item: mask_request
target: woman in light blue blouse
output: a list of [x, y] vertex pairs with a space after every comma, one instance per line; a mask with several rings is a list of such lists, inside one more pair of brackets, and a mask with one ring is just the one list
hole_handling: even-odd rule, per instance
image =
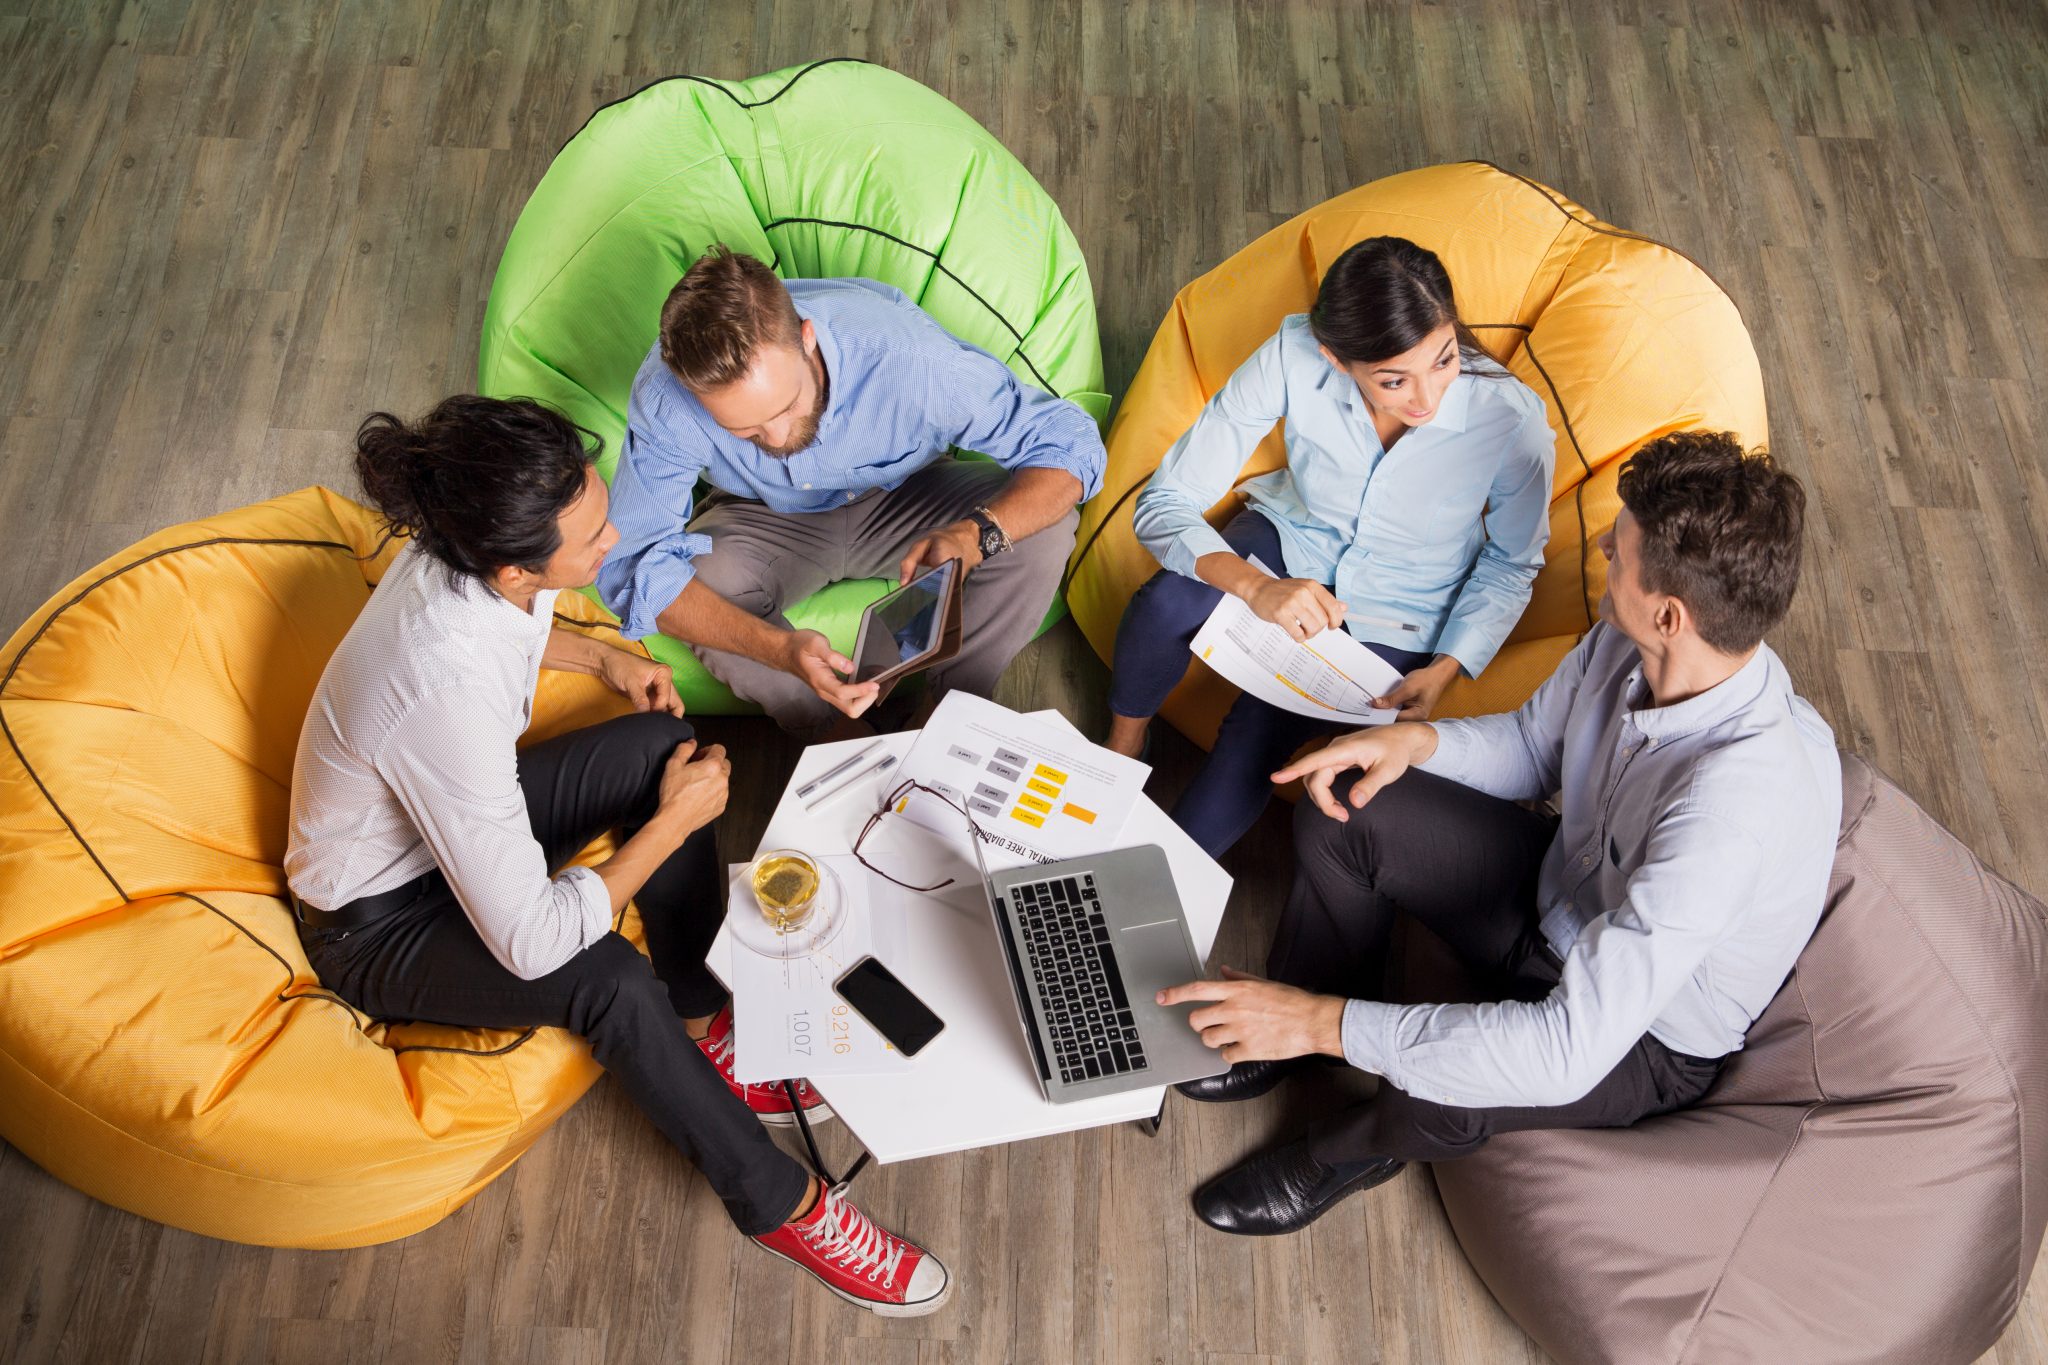
[[[1166, 455], [1135, 506], [1135, 533], [1164, 567], [1134, 595], [1119, 628], [1113, 668], [1109, 748], [1136, 755], [1151, 718], [1186, 670], [1190, 640], [1225, 592], [1243, 598], [1258, 616], [1304, 640], [1325, 628], [1344, 628], [1403, 674], [1402, 682], [1374, 704], [1426, 719], [1455, 675], [1478, 676], [1518, 620], [1528, 600], [1546, 540], [1555, 442], [1539, 398], [1492, 360], [1458, 317], [1451, 281], [1435, 254], [1403, 238], [1379, 237], [1356, 243], [1331, 264], [1309, 314], [1293, 316], [1238, 369]], [[1174, 810], [1175, 821], [1212, 855], [1221, 855], [1254, 823], [1270, 796], [1270, 776], [1300, 745], [1334, 726], [1243, 695], [1227, 714], [1208, 760]], [[1287, 466], [1244, 484], [1247, 506], [1219, 532], [1203, 516], [1226, 495], [1257, 442], [1284, 419]]]

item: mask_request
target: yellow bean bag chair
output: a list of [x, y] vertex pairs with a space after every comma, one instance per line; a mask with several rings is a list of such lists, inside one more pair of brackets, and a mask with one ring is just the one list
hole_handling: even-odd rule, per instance
[[[1462, 314], [1484, 343], [1544, 400], [1558, 441], [1550, 540], [1526, 615], [1481, 678], [1454, 683], [1438, 712], [1445, 716], [1498, 712], [1520, 705], [1592, 623], [1604, 587], [1605, 563], [1594, 543], [1619, 513], [1616, 479], [1623, 457], [1650, 438], [1678, 429], [1732, 430], [1753, 446], [1767, 441], [1760, 365], [1734, 304], [1697, 264], [1668, 247], [1601, 222], [1554, 191], [1486, 163], [1468, 162], [1409, 171], [1366, 184], [1280, 225], [1178, 293], [1117, 413], [1110, 433], [1105, 489], [1084, 508], [1068, 603], [1095, 650], [1108, 661], [1124, 605], [1159, 566], [1133, 535], [1130, 517], [1137, 492], [1212, 395], [1287, 315], [1308, 310], [1325, 267], [1354, 242], [1378, 235], [1402, 235], [1439, 254], [1452, 278]], [[1236, 691], [1204, 667], [1193, 667], [1162, 712], [1183, 733], [1208, 746]], [[1285, 450], [1277, 426], [1240, 472], [1239, 482], [1281, 466]], [[1242, 505], [1235, 492], [1209, 513], [1219, 527]]]
[[[583, 1041], [562, 1031], [491, 1032], [370, 1021], [321, 989], [299, 947], [281, 873], [295, 744], [317, 679], [394, 551], [367, 510], [325, 489], [311, 489], [159, 533], [82, 575], [17, 630], [0, 658], [0, 1136], [59, 1178], [100, 1199], [158, 1221], [233, 1241], [322, 1249], [394, 1240], [435, 1223], [508, 1167], [600, 1074]], [[544, 672], [530, 740], [616, 715], [623, 704], [593, 679]], [[564, 593], [558, 611], [615, 639], [594, 604]]]

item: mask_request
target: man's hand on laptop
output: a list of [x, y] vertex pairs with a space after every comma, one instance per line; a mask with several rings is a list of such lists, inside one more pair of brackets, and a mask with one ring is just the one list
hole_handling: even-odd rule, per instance
[[854, 669], [852, 661], [835, 651], [824, 634], [809, 630], [791, 631], [783, 668], [811, 687], [815, 693], [848, 717], [858, 717], [875, 702], [880, 688], [875, 682], [855, 683], [848, 680]]
[[1213, 1002], [1193, 1011], [1187, 1018], [1206, 1046], [1219, 1050], [1224, 1061], [1234, 1064], [1252, 1061], [1275, 1061], [1319, 1053], [1342, 1056], [1342, 1020], [1346, 1001], [1341, 997], [1320, 995], [1225, 967], [1220, 980], [1199, 980], [1159, 991], [1155, 1000], [1167, 1006], [1193, 1001]]
[[1428, 759], [1438, 746], [1435, 728], [1426, 722], [1403, 722], [1343, 735], [1270, 776], [1276, 786], [1299, 778], [1318, 809], [1333, 820], [1348, 821], [1348, 811], [1331, 790], [1336, 779], [1354, 766], [1361, 771], [1346, 797], [1351, 808], [1362, 808], [1374, 795], [1405, 773], [1412, 764]]

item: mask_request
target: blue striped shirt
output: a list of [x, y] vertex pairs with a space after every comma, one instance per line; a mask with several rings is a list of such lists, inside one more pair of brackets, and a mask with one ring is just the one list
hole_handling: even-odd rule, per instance
[[639, 369], [631, 392], [627, 432], [612, 483], [611, 516], [622, 538], [600, 569], [597, 585], [606, 606], [621, 618], [625, 636], [639, 638], [658, 631], [657, 618], [694, 576], [693, 559], [712, 550], [711, 538], [687, 532], [697, 480], [788, 514], [814, 513], [845, 505], [871, 489], [893, 489], [955, 447], [985, 454], [1006, 468], [1058, 468], [1076, 476], [1087, 498], [1099, 489], [1107, 457], [1095, 421], [1077, 405], [1023, 383], [994, 355], [954, 337], [892, 286], [863, 279], [787, 280], [798, 314], [812, 323], [830, 386], [814, 444], [788, 457], [773, 456], [724, 430], [662, 362], [657, 344]]

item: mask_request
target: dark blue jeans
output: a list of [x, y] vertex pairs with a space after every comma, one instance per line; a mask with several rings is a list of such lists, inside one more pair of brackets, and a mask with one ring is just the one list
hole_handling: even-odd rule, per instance
[[[1227, 713], [1209, 757], [1171, 813], [1176, 823], [1213, 857], [1220, 857], [1254, 824], [1271, 797], [1270, 777], [1299, 747], [1313, 738], [1357, 727], [1296, 714], [1243, 694]], [[1112, 711], [1124, 717], [1151, 717], [1186, 673], [1191, 641], [1223, 595], [1220, 590], [1196, 579], [1163, 569], [1140, 588], [1126, 608], [1116, 640], [1109, 700]], [[1246, 507], [1221, 532], [1225, 541], [1239, 556], [1256, 557], [1275, 572], [1283, 572], [1283, 549], [1277, 528], [1263, 514]], [[1403, 675], [1430, 661], [1433, 655], [1377, 644], [1367, 646]]]

